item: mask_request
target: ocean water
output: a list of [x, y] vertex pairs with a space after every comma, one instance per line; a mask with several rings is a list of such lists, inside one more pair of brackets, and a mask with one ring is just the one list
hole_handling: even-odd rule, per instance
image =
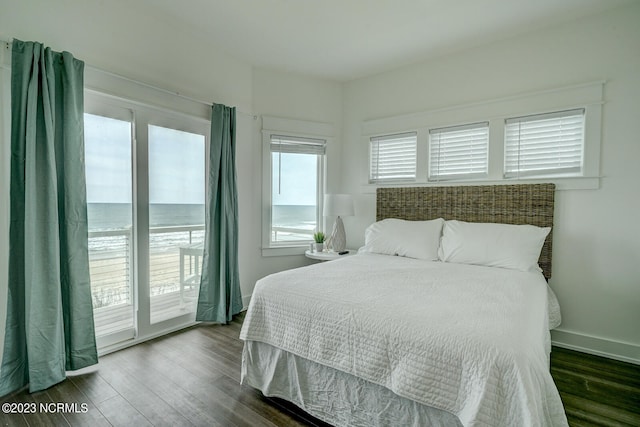
[[[121, 257], [130, 249], [130, 231], [132, 223], [132, 204], [104, 203], [89, 203], [88, 208], [88, 217], [90, 236], [89, 245], [91, 259]], [[201, 230], [193, 231], [151, 233], [149, 240], [151, 253], [170, 251], [178, 247], [204, 240], [204, 225], [205, 205], [175, 204], [152, 204], [149, 208], [149, 219], [151, 228], [159, 227], [201, 226]], [[300, 236], [291, 235], [290, 238], [309, 238], [308, 233], [316, 229], [316, 206], [284, 205], [274, 205], [273, 210], [273, 227], [297, 228], [307, 230], [307, 234]], [[281, 232], [282, 239], [286, 239], [287, 233]]]
[[[149, 221], [151, 227], [160, 227], [194, 225], [204, 225], [205, 206], [190, 204], [151, 204], [149, 208]], [[89, 231], [117, 230], [131, 227], [132, 221], [132, 205], [120, 203], [89, 203], [88, 208]], [[303, 205], [274, 205], [272, 209], [274, 226], [307, 228], [316, 226], [316, 207]]]
[[316, 206], [296, 205], [274, 205], [272, 208], [272, 221], [274, 226], [288, 227], [309, 228], [307, 227], [316, 228]]
[[[193, 204], [151, 204], [149, 207], [149, 221], [151, 227], [160, 227], [194, 225], [204, 225], [204, 216], [205, 206]], [[89, 227], [89, 231], [108, 230], [115, 230], [131, 227], [132, 221], [132, 205], [121, 203], [89, 203], [87, 207]]]
[[[131, 249], [132, 204], [89, 203], [87, 207], [89, 230], [89, 253], [91, 259], [119, 258], [125, 256]], [[204, 237], [204, 205], [172, 204], [152, 204], [149, 208], [149, 219], [151, 228], [160, 227], [199, 226], [199, 230], [172, 232], [150, 233], [149, 242], [151, 254], [172, 251], [181, 246], [203, 241]]]

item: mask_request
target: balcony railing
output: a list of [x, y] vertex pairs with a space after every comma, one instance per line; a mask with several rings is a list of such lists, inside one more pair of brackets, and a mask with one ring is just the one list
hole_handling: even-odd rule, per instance
[[123, 304], [131, 304], [132, 300], [130, 273], [131, 269], [131, 228], [102, 231], [89, 231], [89, 256], [93, 305], [94, 309], [98, 309]]
[[[133, 303], [132, 279], [132, 235], [130, 227], [116, 230], [89, 231], [89, 255], [93, 304], [94, 309], [98, 309]], [[154, 227], [150, 229], [149, 244], [150, 257], [149, 262], [150, 296], [152, 297], [180, 291], [180, 248], [202, 242], [204, 238], [204, 225], [190, 225], [188, 226]], [[183, 267], [189, 272], [200, 270], [195, 262], [201, 262], [201, 258], [189, 257], [187, 264], [183, 263]]]
[[315, 228], [310, 228], [303, 226], [299, 227], [283, 226], [272, 226], [271, 230], [271, 234], [272, 242], [279, 242], [302, 241], [312, 241]]

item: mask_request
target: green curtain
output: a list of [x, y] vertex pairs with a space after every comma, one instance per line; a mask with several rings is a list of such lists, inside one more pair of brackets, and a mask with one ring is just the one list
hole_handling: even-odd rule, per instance
[[226, 323], [230, 321], [233, 315], [242, 311], [242, 299], [240, 289], [238, 267], [238, 209], [236, 183], [235, 152], [236, 137], [235, 108], [218, 105], [213, 105], [212, 110], [207, 200], [206, 205], [205, 234], [202, 274], [196, 316], [196, 320], [209, 322]]
[[97, 363], [97, 359], [89, 271], [83, 128], [83, 62], [75, 59], [69, 52], [58, 53], [38, 43], [15, 40], [12, 45], [11, 124], [10, 242], [7, 315], [3, 359], [0, 369], [0, 396], [28, 385], [31, 392], [47, 388], [63, 380], [66, 370], [75, 370]]

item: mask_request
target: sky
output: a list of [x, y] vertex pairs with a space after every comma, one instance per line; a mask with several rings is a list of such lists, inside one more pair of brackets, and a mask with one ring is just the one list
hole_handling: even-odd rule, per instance
[[[205, 196], [205, 161], [204, 136], [156, 126], [149, 126], [149, 195], [150, 203], [178, 204], [204, 204]], [[129, 122], [87, 114], [85, 114], [85, 161], [88, 203], [132, 203], [131, 141], [131, 127]]]
[[317, 201], [317, 156], [308, 154], [286, 153], [272, 153], [272, 204], [277, 205], [316, 205]]

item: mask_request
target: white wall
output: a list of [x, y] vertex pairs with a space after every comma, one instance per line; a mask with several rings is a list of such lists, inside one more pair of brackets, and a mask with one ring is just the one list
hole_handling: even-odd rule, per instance
[[344, 87], [343, 152], [343, 191], [358, 195], [358, 217], [345, 219], [350, 247], [361, 245], [364, 228], [375, 219], [374, 195], [366, 191], [368, 148], [362, 137], [361, 126], [364, 121], [495, 99], [523, 93], [606, 79], [603, 119], [601, 167], [601, 188], [596, 190], [570, 190], [557, 192], [554, 237], [553, 274], [550, 284], [557, 294], [563, 310], [563, 325], [552, 336], [557, 343], [640, 362], [640, 226], [638, 220], [640, 205], [640, 170], [637, 166], [640, 149], [640, 5], [636, 4], [587, 19], [444, 57], [349, 83]]
[[335, 130], [335, 136], [327, 147], [326, 192], [339, 192], [340, 181], [340, 148], [342, 117], [342, 87], [339, 83], [304, 76], [292, 73], [285, 73], [264, 69], [253, 69], [253, 110], [257, 117], [254, 126], [253, 146], [251, 152], [254, 160], [252, 172], [253, 203], [249, 212], [244, 212], [246, 219], [240, 223], [249, 224], [248, 234], [252, 237], [243, 241], [248, 249], [247, 263], [252, 262], [251, 269], [241, 267], [241, 271], [245, 272], [244, 279], [243, 295], [249, 296], [257, 279], [275, 272], [313, 263], [302, 255], [269, 257], [261, 257], [261, 229], [262, 151], [261, 116], [270, 116], [330, 124]]
[[89, 65], [140, 81], [204, 100], [236, 106], [241, 110], [251, 111], [251, 67], [235, 59], [227, 53], [191, 32], [190, 28], [178, 27], [178, 21], [166, 19], [152, 8], [146, 8], [134, 1], [118, 0], [103, 1], [91, 0], [24, 0], [18, 1], [0, 0], [0, 35], [1, 39], [16, 38], [27, 41], [39, 41], [55, 50], [66, 50]]

